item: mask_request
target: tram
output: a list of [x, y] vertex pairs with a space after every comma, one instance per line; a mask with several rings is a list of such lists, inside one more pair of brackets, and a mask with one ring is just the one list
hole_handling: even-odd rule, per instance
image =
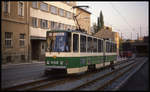
[[122, 50], [120, 56], [123, 57], [131, 58], [133, 54], [133, 48], [131, 44], [131, 42], [126, 42], [122, 43]]
[[115, 63], [113, 62], [116, 61], [117, 54], [116, 51], [116, 43], [112, 41], [108, 40], [106, 40], [96, 37], [92, 36], [77, 30], [50, 30], [52, 31], [47, 31], [46, 36], [47, 46], [45, 56], [45, 63], [46, 67], [45, 71], [46, 73], [50, 70], [60, 71], [64, 71], [68, 74], [72, 74], [79, 73], [87, 71], [91, 69], [96, 69], [104, 67]]

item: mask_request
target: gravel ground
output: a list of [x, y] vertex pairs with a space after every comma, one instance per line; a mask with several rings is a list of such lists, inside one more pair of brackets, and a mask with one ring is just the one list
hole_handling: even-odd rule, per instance
[[124, 85], [124, 86], [120, 88], [120, 91], [124, 90], [131, 91], [139, 91], [144, 90], [145, 91], [149, 89], [149, 62], [148, 61], [141, 67], [142, 68], [138, 71], [130, 78], [129, 79]]

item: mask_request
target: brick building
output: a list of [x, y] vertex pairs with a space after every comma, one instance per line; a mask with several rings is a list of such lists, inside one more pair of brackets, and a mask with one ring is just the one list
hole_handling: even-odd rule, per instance
[[25, 62], [28, 61], [28, 43], [29, 39], [28, 34], [28, 23], [27, 2], [23, 2], [19, 1], [18, 2], [14, 1], [2, 1], [1, 6], [2, 4], [1, 19], [1, 29], [2, 37], [1, 35], [2, 41], [1, 40], [2, 57], [2, 63], [13, 63], [11, 62], [17, 63], [21, 61], [21, 62]]
[[77, 8], [76, 11], [77, 16], [78, 15], [77, 19], [79, 24], [81, 28], [82, 29], [86, 30], [88, 34], [91, 34], [90, 23], [90, 19], [91, 13], [90, 12], [86, 10], [81, 8]]

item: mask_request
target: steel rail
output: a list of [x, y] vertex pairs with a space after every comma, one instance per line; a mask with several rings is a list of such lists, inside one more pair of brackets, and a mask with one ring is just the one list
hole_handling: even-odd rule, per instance
[[133, 62], [128, 64], [123, 66], [123, 67], [118, 68], [115, 70], [111, 72], [105, 74], [93, 80], [91, 80], [83, 84], [81, 84], [69, 90], [76, 90], [86, 86], [97, 81], [97, 80], [101, 80], [104, 79], [104, 78], [109, 76], [112, 75], [112, 74], [122, 70], [123, 69], [135, 63], [135, 61]]
[[124, 71], [123, 72], [118, 74], [118, 75], [113, 78], [109, 80], [99, 87], [98, 87], [94, 90], [102, 90], [109, 85], [110, 85], [116, 80], [122, 76], [129, 71], [134, 68], [134, 66], [138, 64], [139, 63], [134, 63], [130, 68]]

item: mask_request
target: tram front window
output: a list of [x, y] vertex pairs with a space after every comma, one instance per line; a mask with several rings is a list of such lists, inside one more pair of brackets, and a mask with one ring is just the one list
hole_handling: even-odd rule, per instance
[[68, 33], [62, 32], [60, 33], [49, 33], [47, 37], [47, 51], [52, 52], [69, 52], [70, 50], [70, 44], [69, 46], [70, 40], [69, 41], [70, 37], [69, 35], [68, 37]]

